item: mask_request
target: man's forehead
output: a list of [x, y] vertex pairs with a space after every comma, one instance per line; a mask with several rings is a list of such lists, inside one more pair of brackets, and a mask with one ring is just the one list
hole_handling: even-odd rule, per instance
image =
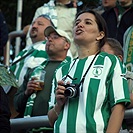
[[46, 18], [42, 17], [39, 17], [34, 20], [36, 21], [43, 21], [41, 22], [45, 21], [43, 22], [47, 21], [49, 22], [51, 21]]

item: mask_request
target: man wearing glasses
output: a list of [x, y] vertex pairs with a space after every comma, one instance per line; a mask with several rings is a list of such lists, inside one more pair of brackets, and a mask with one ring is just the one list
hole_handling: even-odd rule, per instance
[[[18, 112], [24, 115], [22, 116], [25, 117], [31, 117], [36, 116], [47, 115], [48, 109], [48, 103], [50, 98], [52, 83], [53, 78], [55, 75], [56, 70], [66, 63], [68, 63], [71, 59], [71, 58], [67, 56], [67, 51], [69, 50], [71, 41], [67, 33], [59, 29], [56, 30], [54, 27], [50, 26], [46, 28], [44, 33], [46, 37], [47, 40], [46, 45], [46, 51], [48, 55], [48, 59], [41, 64], [41, 65], [45, 71], [46, 72], [44, 82], [44, 86], [41, 87], [43, 87], [42, 90], [38, 91], [36, 91], [36, 88], [40, 85], [33, 79], [29, 80], [32, 74], [32, 72], [36, 69], [30, 69], [25, 76], [23, 84], [20, 87], [15, 95], [14, 100], [15, 107]], [[34, 133], [48, 130], [50, 130], [46, 132], [52, 132], [52, 129], [49, 129], [45, 127], [42, 127], [38, 129], [30, 129], [28, 130], [32, 130]]]

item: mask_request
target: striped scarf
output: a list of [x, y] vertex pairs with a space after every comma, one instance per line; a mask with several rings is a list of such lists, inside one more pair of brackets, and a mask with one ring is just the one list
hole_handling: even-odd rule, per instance
[[23, 59], [18, 62], [12, 66], [11, 65], [10, 69], [14, 74], [16, 77], [16, 78], [18, 81], [19, 86], [23, 83], [24, 77], [24, 76], [26, 73], [28, 68], [33, 68], [39, 65], [48, 58], [48, 56], [45, 50], [45, 43], [47, 42], [39, 42], [35, 44], [26, 48], [20, 52], [18, 56], [15, 58], [13, 62], [14, 62], [19, 59], [21, 58], [28, 53], [33, 49], [34, 49], [34, 51]]

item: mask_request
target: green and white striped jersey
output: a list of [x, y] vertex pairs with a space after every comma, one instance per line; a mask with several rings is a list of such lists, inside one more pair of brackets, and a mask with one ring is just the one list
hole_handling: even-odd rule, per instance
[[[54, 132], [57, 133], [105, 133], [107, 126], [111, 113], [111, 108], [117, 104], [118, 103], [124, 102], [126, 104], [125, 105], [130, 102], [128, 87], [126, 78], [124, 77], [125, 75], [125, 70], [122, 65], [118, 58], [116, 56], [107, 54], [108, 53], [101, 52], [95, 59], [85, 77], [84, 83], [80, 85], [79, 90], [79, 96], [75, 98], [68, 99], [58, 118], [55, 123], [54, 128]], [[54, 79], [52, 91], [50, 100], [49, 105], [50, 109], [55, 103], [55, 94], [54, 94], [57, 84], [57, 82], [67, 75], [67, 74], [73, 78], [77, 78], [78, 79], [71, 81], [73, 80], [68, 77], [66, 78], [65, 82], [69, 81], [71, 83], [75, 84], [79, 84], [82, 78], [89, 66], [94, 57], [94, 55], [81, 59], [76, 59], [76, 61], [73, 60], [72, 62], [64, 66], [57, 71], [55, 79]], [[81, 92], [81, 88], [83, 89]]]
[[47, 42], [43, 41], [40, 41], [42, 42], [37, 42], [37, 43], [31, 46], [27, 47], [21, 51], [18, 55], [14, 60], [13, 62], [14, 62], [21, 58], [25, 55], [27, 54], [33, 49], [34, 51], [23, 59], [16, 63], [10, 67], [11, 71], [13, 72], [16, 77], [16, 78], [18, 81], [19, 87], [23, 82], [24, 76], [26, 73], [28, 68], [33, 68], [39, 65], [43, 62], [48, 58], [48, 56], [45, 50], [45, 43]]

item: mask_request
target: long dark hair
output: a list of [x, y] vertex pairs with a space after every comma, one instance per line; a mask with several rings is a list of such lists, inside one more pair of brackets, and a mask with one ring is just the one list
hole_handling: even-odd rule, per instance
[[99, 31], [103, 31], [105, 35], [104, 36], [100, 41], [99, 46], [100, 49], [105, 43], [107, 38], [107, 28], [105, 20], [103, 19], [101, 15], [96, 12], [96, 11], [88, 9], [85, 9], [83, 10], [78, 13], [77, 14], [75, 19], [79, 18], [77, 17], [84, 13], [90, 13], [94, 15], [96, 20], [96, 22], [98, 26]]

